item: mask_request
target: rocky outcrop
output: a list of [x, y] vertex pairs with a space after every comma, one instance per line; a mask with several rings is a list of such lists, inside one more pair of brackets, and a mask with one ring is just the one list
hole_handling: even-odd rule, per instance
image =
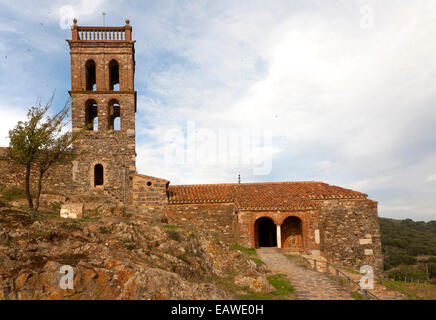
[[[235, 284], [236, 288], [243, 287], [252, 287], [254, 291], [264, 291], [269, 289], [265, 275], [267, 271], [264, 266], [255, 264], [246, 257], [244, 253], [233, 250], [231, 244], [200, 230], [188, 227], [167, 226], [161, 223], [162, 217], [151, 218], [146, 212], [137, 213], [128, 209], [123, 216], [87, 218], [75, 221], [67, 220], [45, 214], [34, 220], [26, 213], [4, 208], [0, 212], [0, 299], [233, 299], [235, 293], [217, 284], [224, 281]], [[62, 266], [70, 266], [74, 273], [74, 289], [62, 289], [60, 283], [65, 274], [60, 272]]]

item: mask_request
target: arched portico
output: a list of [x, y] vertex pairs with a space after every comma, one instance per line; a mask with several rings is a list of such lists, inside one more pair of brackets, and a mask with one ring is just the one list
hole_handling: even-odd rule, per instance
[[276, 247], [278, 242], [277, 241], [277, 230], [276, 226], [274, 222], [271, 218], [267, 217], [262, 217], [257, 219], [254, 226], [255, 240], [255, 247], [259, 248], [260, 247]]
[[283, 248], [300, 249], [304, 248], [303, 237], [303, 230], [302, 223], [301, 219], [295, 216], [290, 216], [285, 219], [281, 225], [281, 242]]

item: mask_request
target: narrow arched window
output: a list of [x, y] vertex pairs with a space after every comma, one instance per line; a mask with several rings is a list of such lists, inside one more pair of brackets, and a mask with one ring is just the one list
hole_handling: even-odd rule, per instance
[[119, 102], [115, 99], [113, 99], [109, 102], [108, 109], [108, 129], [111, 130], [120, 130], [121, 128], [121, 113], [120, 106]]
[[104, 183], [104, 169], [102, 165], [101, 164], [97, 164], [94, 168], [94, 186], [102, 186]]
[[94, 61], [92, 60], [88, 60], [86, 63], [86, 90], [91, 91], [96, 91], [96, 65]]
[[120, 90], [119, 83], [119, 65], [117, 61], [115, 60], [111, 60], [109, 64], [109, 89], [113, 91], [118, 91]]
[[85, 126], [87, 130], [94, 131], [98, 131], [98, 112], [97, 103], [93, 100], [89, 100], [86, 102], [85, 109]]

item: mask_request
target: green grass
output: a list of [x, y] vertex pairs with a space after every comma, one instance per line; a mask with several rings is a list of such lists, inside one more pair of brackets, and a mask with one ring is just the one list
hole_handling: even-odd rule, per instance
[[344, 286], [345, 286], [346, 282], [344, 278], [340, 278], [338, 279], [339, 281], [339, 285]]
[[182, 237], [179, 232], [170, 229], [166, 231], [169, 237], [174, 240], [180, 242], [183, 240]]
[[255, 249], [253, 248], [248, 248], [235, 244], [237, 245], [233, 245], [233, 249], [236, 250], [243, 252], [250, 255], [255, 255], [256, 253]]
[[384, 285], [389, 288], [395, 290], [404, 294], [408, 297], [409, 300], [420, 300], [424, 298], [422, 298], [414, 293], [410, 291], [410, 288], [407, 288], [407, 282], [403, 282], [399, 281], [390, 280], [388, 281], [384, 281]]
[[251, 260], [257, 264], [258, 265], [265, 265], [265, 263], [261, 260], [257, 258], [253, 257], [251, 257], [250, 260]]
[[8, 188], [1, 190], [2, 194], [1, 198], [2, 198], [9, 201], [9, 200], [22, 199], [26, 198], [26, 194], [25, 189], [21, 188], [13, 187], [9, 188]]
[[72, 221], [75, 222], [95, 222], [99, 220], [101, 218], [97, 217], [93, 217], [87, 216], [85, 217], [80, 219], [74, 220]]
[[267, 278], [270, 283], [276, 290], [277, 294], [282, 295], [286, 295], [294, 292], [295, 290], [291, 284], [289, 282], [287, 275], [283, 274], [275, 274], [277, 275], [272, 275], [267, 277]]
[[243, 295], [238, 296], [238, 300], [288, 300], [292, 297], [290, 295], [294, 293], [295, 289], [293, 287], [290, 283], [287, 276], [284, 274], [276, 274], [267, 277], [269, 283], [276, 289], [268, 293], [262, 294], [250, 293]]
[[358, 300], [363, 300], [363, 295], [357, 292], [351, 292], [351, 295], [353, 299]]
[[172, 230], [182, 228], [182, 226], [174, 225], [164, 225], [163, 228]]
[[343, 270], [344, 268], [344, 270], [349, 272], [352, 273], [356, 274], [360, 274], [359, 271], [346, 267], [342, 267]]
[[299, 256], [294, 255], [290, 254], [285, 254], [286, 257], [291, 260], [295, 262], [300, 262], [300, 260]]
[[56, 234], [57, 233], [53, 231], [49, 231], [47, 232], [42, 232], [37, 234], [36, 237], [42, 237], [48, 239], [49, 239], [55, 236]]
[[289, 300], [283, 297], [277, 297], [272, 294], [259, 294], [249, 293], [251, 294], [247, 294], [238, 296], [238, 299], [241, 300]]

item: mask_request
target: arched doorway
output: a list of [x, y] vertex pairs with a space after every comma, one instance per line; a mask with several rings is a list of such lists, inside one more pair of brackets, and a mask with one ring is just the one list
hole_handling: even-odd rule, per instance
[[282, 247], [285, 248], [301, 249], [304, 247], [303, 240], [302, 227], [302, 223], [299, 218], [294, 216], [290, 216], [285, 219], [281, 226], [281, 231]]
[[263, 217], [258, 219], [255, 223], [255, 247], [276, 247], [277, 245], [276, 226], [271, 218]]
[[94, 186], [103, 186], [104, 182], [104, 169], [102, 165], [101, 164], [97, 164], [94, 168]]

